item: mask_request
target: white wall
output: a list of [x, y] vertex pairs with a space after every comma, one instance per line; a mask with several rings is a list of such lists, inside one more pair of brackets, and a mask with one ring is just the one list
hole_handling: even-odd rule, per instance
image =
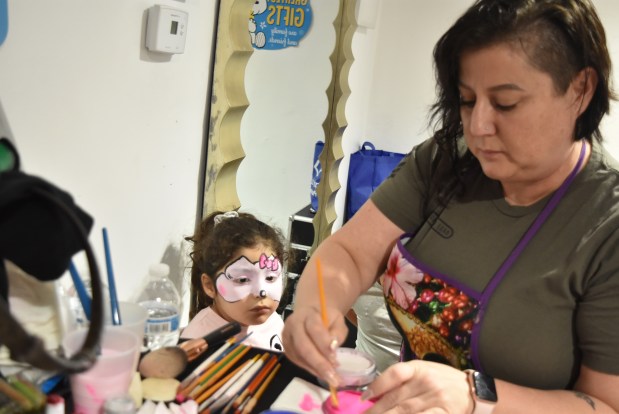
[[[360, 27], [353, 40], [353, 49], [355, 61], [351, 70], [351, 94], [346, 111], [349, 125], [344, 135], [344, 151], [348, 154], [358, 149], [362, 142], [369, 139], [382, 149], [406, 153], [416, 144], [429, 137], [427, 112], [435, 97], [432, 52], [435, 43], [442, 34], [473, 1], [433, 0], [372, 0], [379, 2], [374, 28]], [[619, 10], [616, 0], [593, 0], [607, 32], [607, 39], [616, 68], [614, 82], [618, 86], [619, 53]], [[619, 159], [619, 116], [617, 103], [613, 103], [610, 116], [604, 120], [602, 126], [607, 148]], [[336, 198], [337, 211], [343, 211], [348, 163], [348, 156], [341, 164], [339, 176], [342, 187]], [[338, 220], [334, 230], [342, 223]]]
[[[215, 2], [208, 0], [164, 1], [156, 2], [189, 11], [188, 35], [185, 53], [166, 59], [143, 49], [145, 10], [156, 3], [144, 0], [62, 1], [9, 0], [9, 33], [0, 50], [0, 95], [27, 172], [42, 176], [73, 194], [78, 203], [96, 219], [91, 238], [101, 269], [105, 270], [100, 228], [108, 227], [120, 299], [130, 298], [151, 263], [163, 259], [174, 266], [175, 277], [186, 276], [187, 257], [181, 240], [193, 231], [199, 194], [198, 184]], [[299, 47], [275, 51], [256, 51], [249, 60], [246, 76], [249, 105], [242, 122], [241, 138], [247, 155], [239, 170], [238, 190], [243, 210], [250, 211], [286, 230], [289, 215], [308, 203], [314, 141], [323, 138], [322, 123], [326, 114], [326, 89], [330, 79], [328, 58], [333, 49], [335, 2], [331, 0], [311, 0], [315, 22]], [[427, 109], [434, 99], [434, 80], [431, 61], [433, 43], [469, 2], [410, 0], [382, 0], [379, 5], [374, 28], [361, 27], [353, 40], [354, 62], [351, 71], [351, 92], [346, 111], [349, 124], [344, 136], [345, 152], [352, 152], [367, 138], [383, 149], [404, 152], [426, 137]], [[619, 11], [614, 0], [595, 0], [607, 30], [609, 44], [619, 66]], [[608, 147], [619, 157], [618, 127], [615, 104], [612, 116], [603, 123]], [[335, 202], [343, 206], [348, 159], [343, 160], [339, 176], [343, 186]]]
[[[173, 267], [173, 277], [183, 278], [187, 259], [182, 243], [183, 238], [193, 232], [198, 202], [198, 182], [213, 26], [214, 2], [195, 0], [177, 1], [117, 0], [95, 1], [73, 0], [40, 1], [30, 0], [8, 0], [9, 27], [8, 36], [0, 48], [0, 96], [26, 172], [41, 176], [70, 192], [79, 204], [95, 218], [95, 224], [90, 238], [104, 276], [105, 268], [101, 231], [104, 226], [108, 228], [119, 299], [130, 299], [151, 263], [163, 260]], [[189, 12], [186, 53], [167, 57], [149, 52], [144, 47], [146, 9], [159, 3]]]

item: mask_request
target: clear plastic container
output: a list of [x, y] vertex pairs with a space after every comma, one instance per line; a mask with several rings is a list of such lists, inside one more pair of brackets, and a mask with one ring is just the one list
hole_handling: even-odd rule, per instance
[[[362, 351], [352, 348], [342, 347], [337, 349], [336, 354], [338, 365], [335, 370], [342, 380], [338, 390], [342, 390], [363, 391], [375, 378], [377, 374], [374, 358], [368, 354]], [[328, 384], [319, 379], [320, 384], [325, 388], [328, 388]]]
[[124, 394], [119, 396], [108, 398], [105, 402], [103, 408], [103, 414], [133, 414], [137, 412], [137, 408], [133, 399], [129, 394]]
[[137, 298], [137, 302], [142, 306], [148, 310], [148, 318], [146, 322], [145, 329], [144, 345], [151, 350], [154, 350], [166, 346], [173, 346], [177, 344], [180, 332], [180, 317], [181, 301], [180, 296], [175, 286], [169, 279], [169, 266], [160, 262], [149, 267], [149, 278], [148, 282], [140, 294]]

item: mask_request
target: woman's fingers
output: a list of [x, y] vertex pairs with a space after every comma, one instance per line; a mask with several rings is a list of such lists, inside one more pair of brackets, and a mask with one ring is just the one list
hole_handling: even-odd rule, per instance
[[[388, 412], [388, 410], [395, 407], [404, 400], [404, 385], [414, 377], [414, 367], [409, 363], [399, 363], [391, 366], [380, 375], [371, 383], [363, 394], [362, 398], [367, 399], [376, 399], [376, 404], [369, 410], [365, 412], [368, 414], [376, 414]], [[414, 395], [408, 392], [409, 396]]]
[[473, 407], [468, 384], [465, 373], [447, 365], [424, 361], [412, 361], [393, 365], [389, 368], [370, 385], [363, 397], [368, 398], [376, 398], [376, 404], [365, 413], [372, 414], [398, 412], [413, 412], [470, 413]]
[[325, 328], [319, 311], [301, 311], [298, 314], [296, 310], [287, 318], [296, 318], [286, 324], [283, 334], [284, 347], [288, 358], [297, 365], [332, 385], [337, 386], [339, 380], [335, 371], [335, 351], [346, 335], [347, 329], [342, 315], [338, 315], [329, 328]]

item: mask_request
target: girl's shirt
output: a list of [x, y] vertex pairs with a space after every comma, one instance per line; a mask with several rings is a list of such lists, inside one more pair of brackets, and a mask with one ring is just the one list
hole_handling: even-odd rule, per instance
[[[284, 326], [284, 322], [280, 315], [275, 312], [262, 324], [242, 327], [241, 332], [236, 336], [237, 340], [242, 338], [251, 333], [242, 343], [250, 346], [278, 352], [283, 352], [283, 346], [281, 340], [281, 334]], [[181, 338], [189, 339], [202, 337], [224, 325], [230, 323], [215, 312], [210, 307], [202, 310], [191, 320], [186, 328], [184, 328], [181, 334]]]

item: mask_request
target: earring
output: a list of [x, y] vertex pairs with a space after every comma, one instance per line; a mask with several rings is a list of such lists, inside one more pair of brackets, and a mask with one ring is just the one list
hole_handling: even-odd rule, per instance
[[259, 294], [260, 298], [266, 298], [267, 294], [265, 290], [260, 290]]

